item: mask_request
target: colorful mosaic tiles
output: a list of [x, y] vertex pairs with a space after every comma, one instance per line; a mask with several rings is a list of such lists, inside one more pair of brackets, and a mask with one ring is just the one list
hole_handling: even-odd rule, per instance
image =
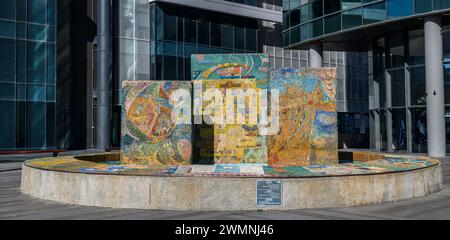
[[174, 106], [169, 97], [173, 91], [179, 89], [191, 90], [191, 86], [190, 82], [173, 81], [124, 81], [121, 94], [121, 102], [123, 107], [122, 116], [121, 160], [125, 163], [130, 164], [147, 164], [151, 166], [164, 165], [182, 165], [191, 164], [192, 146], [192, 129], [190, 124], [175, 124], [171, 118], [171, 111]]
[[49, 158], [30, 160], [25, 163], [28, 166], [42, 169], [59, 171], [74, 172], [78, 172], [90, 174], [107, 174], [130, 175], [163, 176], [208, 176], [231, 177], [256, 177], [260, 178], [273, 177], [281, 178], [286, 177], [295, 177], [299, 178], [310, 177], [342, 176], [345, 175], [360, 175], [401, 172], [430, 167], [440, 163], [436, 160], [424, 157], [392, 156], [387, 155], [383, 159], [366, 162], [357, 162], [342, 164], [316, 165], [306, 166], [293, 166], [275, 167], [258, 164], [227, 164], [205, 165], [159, 166], [153, 166], [134, 164], [123, 164], [118, 161], [111, 161], [99, 162], [95, 161], [81, 160], [71, 157]]
[[[258, 89], [263, 89], [267, 87], [269, 63], [269, 57], [265, 54], [221, 54], [213, 55], [192, 55], [191, 60], [192, 79], [196, 83], [201, 85], [204, 92], [210, 89], [218, 89], [225, 95], [226, 91], [237, 89], [247, 90], [251, 89], [258, 93]], [[258, 131], [257, 124], [247, 123], [243, 124], [215, 124], [212, 128], [206, 127], [204, 128], [200, 127], [200, 134], [194, 137], [194, 141], [200, 142], [199, 147], [199, 158], [204, 159], [212, 159], [210, 162], [217, 164], [226, 164], [267, 163], [267, 149], [265, 136], [258, 135]], [[223, 109], [227, 109], [228, 99], [223, 102]], [[201, 111], [209, 104], [208, 102], [204, 102]], [[207, 143], [213, 141], [213, 146]]]
[[335, 69], [328, 68], [314, 69], [305, 69], [301, 70], [288, 68], [284, 68], [277, 71], [271, 71], [270, 76], [269, 85], [271, 90], [276, 89], [280, 92], [280, 129], [279, 134], [273, 136], [269, 136], [269, 166], [304, 166], [318, 164], [335, 164], [338, 160], [337, 131], [337, 116], [335, 104], [336, 92], [336, 73]]

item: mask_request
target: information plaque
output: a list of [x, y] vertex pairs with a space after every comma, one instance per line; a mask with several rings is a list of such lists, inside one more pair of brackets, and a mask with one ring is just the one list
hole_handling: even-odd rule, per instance
[[267, 206], [282, 205], [282, 181], [280, 180], [258, 180], [256, 183], [256, 198], [257, 206]]

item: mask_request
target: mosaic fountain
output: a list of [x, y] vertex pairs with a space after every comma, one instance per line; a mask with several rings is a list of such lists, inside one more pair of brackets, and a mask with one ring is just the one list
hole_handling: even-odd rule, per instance
[[[180, 210], [276, 210], [354, 206], [397, 201], [425, 196], [442, 190], [442, 175], [439, 161], [425, 157], [391, 155], [367, 152], [346, 153], [345, 159], [339, 159], [337, 139], [336, 86], [336, 70], [332, 68], [269, 70], [269, 60], [266, 54], [231, 54], [227, 55], [192, 55], [192, 81], [124, 81], [122, 91], [122, 152], [69, 157], [47, 158], [31, 160], [24, 163], [22, 178], [22, 192], [38, 198], [73, 204], [120, 208]], [[234, 107], [241, 100], [245, 108]], [[214, 111], [223, 105], [227, 111]], [[216, 93], [212, 99], [207, 93]], [[250, 105], [259, 110], [252, 112]], [[205, 124], [208, 120], [215, 124]]]

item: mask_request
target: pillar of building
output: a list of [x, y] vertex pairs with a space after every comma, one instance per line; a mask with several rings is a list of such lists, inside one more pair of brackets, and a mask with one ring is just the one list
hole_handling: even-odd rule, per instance
[[322, 44], [321, 42], [317, 42], [313, 44], [312, 44], [309, 50], [309, 59], [310, 67], [313, 68], [318, 68], [322, 67], [323, 63], [323, 53]]
[[386, 144], [387, 144], [386, 148], [387, 152], [392, 152], [394, 151], [393, 140], [393, 131], [392, 110], [392, 81], [390, 73], [387, 71], [385, 71], [385, 82], [386, 106], [387, 110], [385, 113], [386, 134]]
[[110, 148], [111, 144], [112, 98], [111, 96], [112, 82], [112, 58], [111, 35], [111, 0], [97, 0], [97, 84], [96, 88], [97, 104], [97, 121], [96, 126], [97, 140], [96, 144], [98, 149], [106, 149]]
[[430, 16], [425, 18], [424, 30], [425, 40], [426, 89], [427, 95], [427, 126], [428, 148], [428, 155], [432, 157], [444, 157], [446, 153], [445, 119], [444, 90], [443, 56], [443, 41], [441, 33], [441, 16]]
[[374, 78], [374, 65], [373, 46], [372, 42], [369, 42], [368, 51], [368, 69], [369, 91], [369, 114], [370, 136], [370, 149], [377, 151], [381, 151], [381, 144], [380, 123], [380, 118], [378, 110], [380, 107], [379, 100], [379, 84]]

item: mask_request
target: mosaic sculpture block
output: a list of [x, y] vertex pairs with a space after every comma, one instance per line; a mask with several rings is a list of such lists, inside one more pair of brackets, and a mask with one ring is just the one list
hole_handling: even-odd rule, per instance
[[278, 89], [280, 92], [280, 127], [279, 134], [268, 137], [268, 144], [269, 166], [301, 166], [319, 164], [338, 164], [337, 116], [335, 103], [336, 93], [336, 70], [331, 68], [309, 69], [302, 70], [286, 68], [275, 71], [271, 71], [270, 76], [269, 85], [270, 89]]
[[[269, 60], [267, 54], [220, 54], [216, 55], [192, 55], [191, 61], [192, 79], [196, 81], [200, 81], [203, 86], [203, 92], [210, 88], [220, 89], [225, 95], [225, 91], [232, 89], [263, 89], [267, 87]], [[200, 153], [198, 157], [206, 161], [200, 160], [200, 162], [206, 162], [220, 164], [267, 163], [267, 155], [266, 138], [263, 136], [259, 136], [256, 124], [215, 124], [212, 129], [207, 127], [200, 129], [200, 133], [194, 141], [199, 142]], [[224, 100], [224, 110], [227, 104]], [[209, 145], [213, 141], [213, 146]]]
[[124, 81], [121, 94], [122, 111], [121, 154], [121, 162], [128, 164], [144, 164], [152, 166], [163, 165], [187, 165], [192, 163], [192, 129], [191, 125], [185, 124], [175, 124], [171, 118], [171, 111], [174, 106], [169, 97], [173, 91], [179, 89], [185, 89], [191, 92], [191, 83], [178, 81]]

